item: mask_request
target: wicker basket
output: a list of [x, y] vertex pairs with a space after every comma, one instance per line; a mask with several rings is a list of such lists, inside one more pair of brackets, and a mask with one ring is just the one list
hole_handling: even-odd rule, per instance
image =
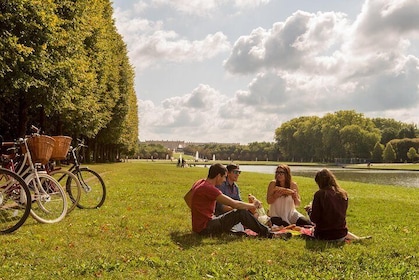
[[33, 136], [28, 139], [28, 146], [31, 154], [32, 160], [33, 162], [37, 163], [46, 164], [49, 160], [51, 156], [54, 146], [55, 141], [52, 137], [44, 135], [39, 135], [37, 136]]
[[55, 140], [55, 144], [51, 157], [51, 159], [56, 160], [62, 160], [66, 159], [70, 146], [72, 139], [71, 137], [65, 136], [53, 136], [51, 137]]

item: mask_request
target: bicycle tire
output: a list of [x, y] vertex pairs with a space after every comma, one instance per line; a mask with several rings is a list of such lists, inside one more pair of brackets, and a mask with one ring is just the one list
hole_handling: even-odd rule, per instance
[[39, 222], [49, 224], [61, 221], [67, 215], [67, 201], [65, 191], [57, 181], [51, 176], [45, 173], [38, 173], [39, 181], [40, 185], [39, 185], [35, 174], [31, 173], [25, 180], [32, 194], [32, 205], [30, 213], [33, 218]]
[[25, 182], [18, 174], [6, 169], [0, 168], [0, 233], [5, 234], [13, 232], [20, 228], [25, 222], [30, 214], [31, 206], [31, 198], [29, 188]]
[[78, 204], [80, 200], [82, 188], [80, 183], [77, 177], [72, 173], [66, 170], [58, 169], [60, 170], [55, 170], [50, 172], [49, 175], [50, 175], [56, 179], [62, 186], [65, 186], [65, 192], [66, 190], [68, 208], [67, 209], [67, 214], [68, 214], [77, 207]]
[[73, 171], [73, 174], [75, 174], [79, 180], [81, 184], [82, 188], [82, 193], [79, 202], [77, 206], [81, 209], [95, 209], [99, 208], [104, 204], [106, 197], [106, 189], [104, 181], [101, 177], [97, 172], [86, 167], [82, 167]]

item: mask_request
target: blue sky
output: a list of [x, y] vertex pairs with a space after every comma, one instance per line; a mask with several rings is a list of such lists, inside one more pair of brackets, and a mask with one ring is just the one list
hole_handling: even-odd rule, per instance
[[115, 23], [128, 48], [130, 60], [135, 69], [135, 86], [138, 99], [140, 124], [139, 129], [139, 140], [183, 140], [189, 142], [208, 142], [241, 143], [274, 141], [274, 132], [282, 123], [299, 116], [320, 116], [340, 110], [354, 110], [368, 117], [385, 117], [419, 125], [419, 0], [349, 0], [345, 1], [222, 0], [113, 0]]

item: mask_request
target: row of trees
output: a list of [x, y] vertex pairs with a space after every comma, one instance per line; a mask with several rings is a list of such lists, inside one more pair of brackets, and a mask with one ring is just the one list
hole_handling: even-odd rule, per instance
[[[211, 160], [214, 154], [218, 160], [245, 160], [249, 161], [254, 160], [271, 160], [269, 161], [279, 160], [279, 152], [275, 144], [276, 143], [260, 142], [255, 142], [247, 145], [219, 144], [214, 143], [201, 145], [189, 145], [183, 149], [183, 153], [195, 157], [197, 151], [199, 154], [199, 158]], [[164, 159], [168, 157], [171, 158], [174, 152], [159, 144], [140, 144], [138, 153], [135, 157], [150, 159]]]
[[110, 0], [64, 0], [14, 0], [0, 2], [0, 132], [6, 140], [12, 140], [27, 134], [27, 128], [32, 124], [42, 128], [47, 135], [67, 135], [76, 138], [86, 138], [94, 161], [114, 160], [120, 153], [133, 154], [138, 150], [138, 114], [137, 103], [134, 87], [134, 69], [129, 63], [126, 46], [116, 29], [112, 16], [113, 11]]
[[[183, 149], [183, 153], [190, 156], [195, 157], [197, 151], [200, 159], [206, 159], [211, 160], [215, 154], [217, 160], [244, 160], [248, 161], [261, 160], [271, 160], [269, 161], [279, 160], [279, 151], [275, 143], [263, 142], [255, 142], [247, 145], [231, 144], [220, 144], [214, 143], [198, 145], [188, 145]], [[159, 144], [140, 144], [138, 153], [134, 156], [140, 158], [146, 158], [163, 159], [173, 157], [173, 151]]]
[[216, 144], [214, 143], [202, 145], [191, 145], [184, 148], [184, 153], [194, 156], [197, 150], [198, 151], [200, 158], [212, 159], [214, 154], [216, 157], [216, 159], [225, 160], [229, 160], [233, 161], [236, 160], [253, 161], [257, 160], [261, 161], [267, 160], [272, 161], [276, 161], [280, 159], [280, 154], [277, 146], [275, 143], [265, 142], [254, 142], [247, 145], [221, 144]]
[[[218, 144], [214, 143], [202, 145], [190, 145], [184, 148], [184, 153], [193, 156], [198, 152], [200, 157], [210, 159], [215, 155], [218, 160], [258, 160], [283, 161], [355, 163], [364, 162], [396, 162], [415, 161], [418, 157], [419, 141], [417, 128], [411, 124], [406, 124], [392, 119], [378, 118], [367, 118], [362, 114], [351, 111], [339, 111], [328, 114], [321, 118], [308, 116], [296, 118], [282, 124], [275, 132], [276, 142], [256, 142], [245, 145]], [[140, 157], [150, 158], [152, 154], [154, 158], [164, 158], [171, 155], [169, 150], [161, 145], [153, 146], [143, 144]]]
[[390, 161], [391, 157], [385, 156], [384, 151], [387, 145], [394, 150], [395, 155], [393, 161], [403, 161], [408, 160], [407, 152], [412, 147], [417, 150], [419, 147], [417, 144], [417, 128], [412, 124], [407, 124], [390, 119], [378, 118], [366, 118], [363, 114], [350, 110], [327, 114], [323, 117], [307, 116], [296, 118], [282, 124], [275, 132], [275, 139], [284, 160], [297, 161], [334, 162], [337, 158], [344, 159], [361, 159], [377, 161]]

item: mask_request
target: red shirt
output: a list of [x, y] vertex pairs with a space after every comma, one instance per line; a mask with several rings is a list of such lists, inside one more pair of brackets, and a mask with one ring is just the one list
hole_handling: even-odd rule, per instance
[[216, 199], [222, 192], [213, 185], [209, 183], [205, 180], [201, 179], [194, 184], [192, 188], [193, 192], [191, 205], [192, 221], [192, 230], [198, 233], [207, 227], [207, 223], [212, 219], [215, 209]]

